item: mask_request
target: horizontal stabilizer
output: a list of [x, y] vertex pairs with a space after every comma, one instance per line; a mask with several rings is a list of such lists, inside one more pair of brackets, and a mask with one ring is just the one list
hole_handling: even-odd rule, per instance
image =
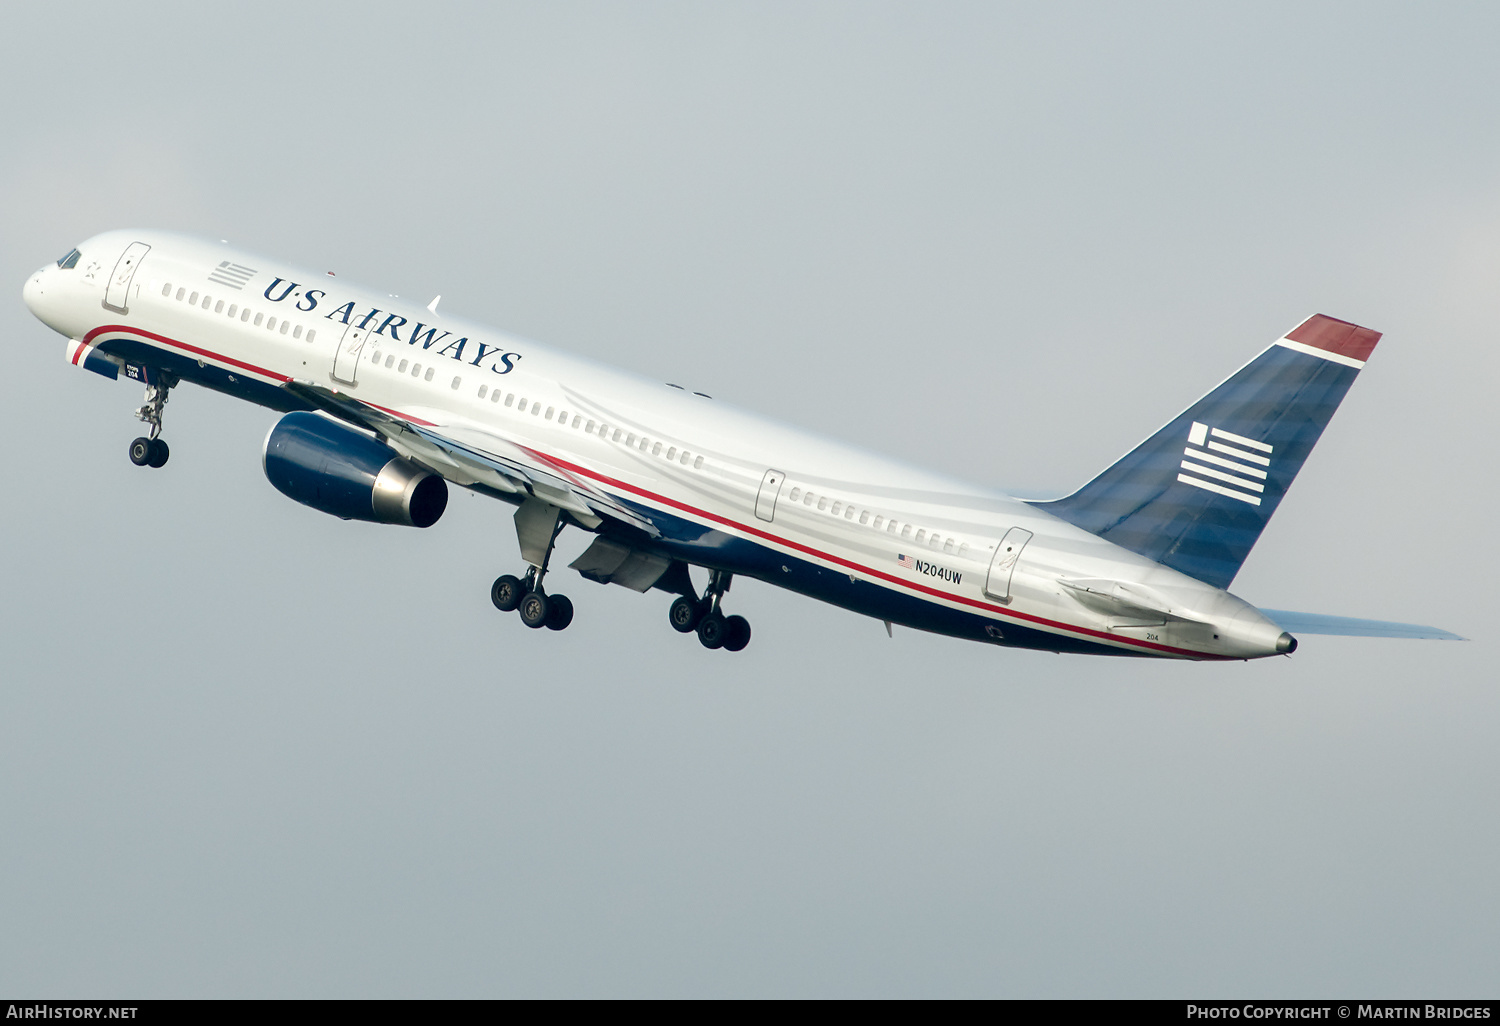
[[1379, 637], [1438, 640], [1468, 640], [1458, 635], [1435, 627], [1411, 624], [1341, 617], [1319, 614], [1267, 609], [1260, 609], [1262, 613], [1286, 631], [1295, 634], [1365, 637]]

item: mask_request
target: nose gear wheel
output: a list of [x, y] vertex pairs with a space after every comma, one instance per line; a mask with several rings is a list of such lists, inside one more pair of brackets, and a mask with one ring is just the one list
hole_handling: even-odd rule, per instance
[[134, 416], [147, 424], [149, 428], [149, 435], [132, 440], [129, 450], [130, 461], [135, 465], [159, 468], [165, 465], [171, 455], [167, 442], [159, 437], [162, 431], [163, 409], [169, 397], [170, 390], [177, 381], [162, 374], [155, 383], [146, 384], [145, 403], [135, 411]]

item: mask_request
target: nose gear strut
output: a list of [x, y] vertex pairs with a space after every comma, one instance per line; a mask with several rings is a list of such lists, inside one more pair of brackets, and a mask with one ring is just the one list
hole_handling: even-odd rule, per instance
[[159, 372], [155, 380], [146, 385], [144, 404], [134, 412], [134, 416], [149, 426], [149, 436], [134, 438], [129, 449], [130, 460], [137, 466], [163, 467], [171, 454], [167, 443], [159, 437], [162, 431], [163, 409], [169, 397], [170, 390], [177, 380]]

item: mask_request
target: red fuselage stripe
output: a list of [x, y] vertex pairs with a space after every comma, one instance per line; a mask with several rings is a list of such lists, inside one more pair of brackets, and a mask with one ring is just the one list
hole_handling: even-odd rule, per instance
[[952, 594], [863, 565], [717, 514], [712, 513], [536, 450], [520, 446], [539, 459], [597, 481], [606, 486], [619, 489], [808, 555], [884, 580], [894, 585], [944, 600], [959, 603], [1014, 619], [1108, 641], [1166, 653], [1209, 659], [1232, 658], [1118, 636], [1008, 609], [978, 600]]
[[[978, 600], [952, 594], [869, 567], [665, 496], [528, 447], [520, 446], [535, 457], [560, 469], [565, 469], [604, 484], [792, 550], [878, 578], [893, 585], [946, 601], [958, 603], [1013, 619], [1103, 640], [1115, 645], [1123, 645], [1177, 655], [1206, 659], [1233, 658], [1119, 636], [1008, 609]], [[88, 344], [101, 333], [125, 332], [146, 338], [285, 383], [294, 380], [280, 373], [144, 330], [123, 325], [104, 325], [88, 332], [83, 341]], [[432, 422], [389, 408], [357, 399], [363, 404], [420, 425], [435, 426]]]
[[84, 338], [84, 342], [91, 344], [93, 339], [101, 334], [115, 332], [122, 332], [136, 335], [213, 360], [233, 365], [241, 369], [284, 383], [292, 381], [290, 377], [252, 364], [144, 330], [123, 325], [105, 325], [91, 330]]

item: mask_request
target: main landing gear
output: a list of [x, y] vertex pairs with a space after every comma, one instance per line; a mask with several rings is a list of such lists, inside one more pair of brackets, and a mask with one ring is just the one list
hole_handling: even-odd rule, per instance
[[146, 385], [145, 404], [135, 411], [135, 416], [150, 427], [149, 436], [135, 438], [130, 445], [129, 456], [134, 465], [158, 468], [164, 466], [169, 459], [170, 451], [166, 442], [161, 439], [163, 408], [168, 399], [171, 384], [165, 379]]
[[686, 595], [678, 597], [669, 608], [669, 620], [673, 628], [682, 634], [696, 632], [701, 644], [706, 648], [738, 652], [748, 645], [751, 635], [750, 625], [744, 617], [738, 615], [724, 616], [720, 609], [721, 598], [729, 588], [732, 578], [731, 574], [717, 570], [711, 572], [709, 584], [701, 600]]
[[522, 577], [503, 575], [495, 580], [491, 589], [491, 599], [496, 608], [504, 612], [518, 611], [523, 624], [535, 630], [544, 627], [557, 631], [563, 630], [572, 622], [574, 611], [571, 601], [565, 595], [545, 593], [542, 584], [556, 537], [562, 526], [561, 509], [533, 498], [525, 501], [514, 515], [523, 558], [530, 564]]

